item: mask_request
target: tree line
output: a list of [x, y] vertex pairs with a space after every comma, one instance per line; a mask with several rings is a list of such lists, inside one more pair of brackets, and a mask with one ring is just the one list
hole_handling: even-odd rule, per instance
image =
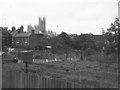
[[[97, 35], [96, 36], [92, 34], [79, 34], [81, 35], [74, 34], [70, 35], [65, 32], [61, 32], [61, 34], [51, 37], [48, 37], [44, 36], [44, 45], [51, 45], [52, 47], [52, 52], [55, 53], [66, 53], [71, 50], [80, 50], [84, 51], [86, 50], [91, 51], [89, 50], [93, 51], [100, 52], [102, 51], [106, 53], [107, 54], [115, 53], [116, 52], [120, 50], [120, 45], [119, 47], [120, 39], [120, 26], [119, 19], [117, 18], [115, 18], [115, 20], [105, 32], [103, 29], [102, 34], [103, 35], [99, 35], [100, 37], [97, 37], [100, 39], [95, 39], [95, 38]], [[12, 44], [11, 43], [12, 36], [11, 35], [9, 32], [8, 28], [4, 27], [5, 28], [1, 27], [2, 33], [2, 43], [3, 49], [4, 51], [5, 47], [11, 47]], [[17, 29], [23, 30], [24, 28], [22, 25], [21, 27]], [[16, 29], [14, 26], [10, 29], [12, 30], [16, 30]], [[101, 38], [101, 37], [107, 39], [105, 40], [107, 41], [103, 41]]]

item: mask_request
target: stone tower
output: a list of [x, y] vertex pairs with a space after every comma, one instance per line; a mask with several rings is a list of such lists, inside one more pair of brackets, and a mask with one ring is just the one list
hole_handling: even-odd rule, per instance
[[46, 33], [45, 32], [46, 27], [45, 29], [46, 26], [46, 22], [45, 18], [41, 19], [42, 18], [39, 18], [38, 27], [38, 32], [41, 31], [42, 33]]
[[33, 28], [32, 25], [28, 25], [27, 28], [27, 32], [29, 32], [30, 33]]
[[46, 21], [45, 17], [41, 18], [39, 17], [38, 21], [38, 25], [34, 25], [34, 27], [33, 27], [30, 25], [27, 26], [27, 32], [32, 32], [30, 31], [34, 29], [36, 34], [37, 33], [41, 33], [40, 32], [44, 34], [46, 33]]

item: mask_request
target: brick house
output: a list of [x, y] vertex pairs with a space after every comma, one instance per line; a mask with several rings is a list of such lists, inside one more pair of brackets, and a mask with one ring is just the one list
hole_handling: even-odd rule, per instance
[[42, 40], [43, 34], [36, 34], [35, 35], [34, 30], [32, 30], [31, 33], [26, 33], [24, 32], [16, 34], [12, 39], [12, 46], [16, 48], [26, 48], [35, 49], [35, 47], [40, 45]]

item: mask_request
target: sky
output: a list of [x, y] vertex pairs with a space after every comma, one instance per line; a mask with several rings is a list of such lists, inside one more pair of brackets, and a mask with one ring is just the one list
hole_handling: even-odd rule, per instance
[[57, 34], [61, 33], [63, 31], [69, 34], [79, 34], [84, 33], [101, 34], [102, 30], [100, 29], [102, 28], [105, 30], [110, 27], [111, 22], [113, 22], [115, 17], [119, 16], [118, 15], [118, 1], [120, 0], [0, 0], [0, 26], [5, 26], [9, 27], [9, 30], [12, 26], [16, 26], [16, 28], [21, 27], [19, 26], [23, 25], [26, 32], [27, 28], [27, 24], [28, 26], [29, 24], [33, 26], [38, 24], [38, 18], [41, 17], [45, 17], [46, 19], [46, 30], [52, 30], [56, 32], [57, 32]]

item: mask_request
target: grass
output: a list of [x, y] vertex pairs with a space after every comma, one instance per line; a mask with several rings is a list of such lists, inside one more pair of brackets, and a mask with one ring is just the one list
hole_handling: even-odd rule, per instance
[[[117, 87], [117, 72], [112, 70], [110, 70], [108, 71], [104, 66], [106, 65], [101, 66], [104, 67], [104, 68], [101, 69], [99, 65], [99, 63], [97, 67], [96, 62], [80, 61], [82, 62], [66, 61], [60, 61], [62, 62], [58, 61], [60, 62], [48, 63], [49, 64], [34, 65], [29, 65], [29, 70], [34, 71], [40, 74], [50, 76], [53, 78], [65, 79], [66, 80], [73, 81], [79, 83], [77, 82], [85, 83], [87, 86], [90, 82], [92, 88], [92, 85], [95, 85], [96, 88], [99, 84], [99, 87]], [[13, 63], [15, 64], [4, 64], [3, 66], [3, 70], [6, 69], [19, 70], [23, 71], [25, 67], [25, 65], [23, 64], [17, 64]], [[69, 72], [66, 72], [66, 69], [69, 69], [69, 70]], [[70, 68], [77, 68], [75, 69], [71, 70], [70, 69]], [[112, 67], [111, 67], [109, 68], [114, 68]], [[72, 66], [71, 64], [72, 62]]]
[[[29, 72], [30, 71], [35, 72], [44, 75], [49, 76], [53, 78], [58, 78], [62, 80], [62, 79], [71, 81], [72, 82], [83, 83], [83, 86], [81, 87], [103, 87], [101, 88], [107, 87], [105, 88], [117, 87], [118, 77], [118, 72], [117, 74], [118, 69], [117, 67], [118, 65], [115, 60], [116, 57], [115, 54], [107, 56], [103, 56], [96, 54], [97, 55], [92, 55], [85, 58], [87, 59], [82, 61], [79, 59], [75, 61], [67, 60], [65, 55], [61, 55], [57, 56], [57, 55], [55, 56], [59, 59], [63, 59], [61, 61], [45, 63], [46, 64], [41, 64], [37, 65], [33, 64], [28, 65]], [[3, 64], [3, 70], [7, 69], [16, 70], [21, 70], [21, 71], [25, 70], [25, 64], [19, 63], [5, 63], [7, 64]], [[76, 57], [80, 57], [78, 56], [74, 56], [74, 58]], [[110, 64], [109, 66], [107, 65]], [[71, 56], [72, 58], [72, 55]]]

